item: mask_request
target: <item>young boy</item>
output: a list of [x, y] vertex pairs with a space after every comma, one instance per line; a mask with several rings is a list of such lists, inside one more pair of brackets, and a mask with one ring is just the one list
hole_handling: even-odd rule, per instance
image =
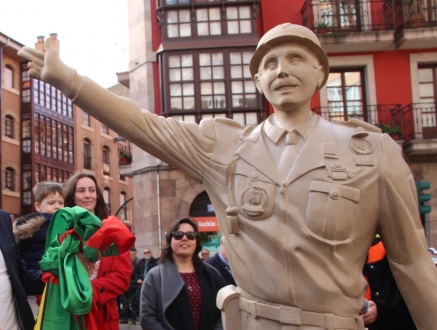
[[14, 232], [18, 248], [22, 258], [24, 260], [26, 269], [35, 270], [40, 270], [39, 260], [40, 261], [44, 252], [47, 231], [53, 214], [59, 209], [64, 207], [64, 199], [63, 186], [56, 182], [46, 181], [37, 183], [33, 189], [35, 200], [34, 206], [37, 212], [22, 217], [15, 222], [14, 227]]

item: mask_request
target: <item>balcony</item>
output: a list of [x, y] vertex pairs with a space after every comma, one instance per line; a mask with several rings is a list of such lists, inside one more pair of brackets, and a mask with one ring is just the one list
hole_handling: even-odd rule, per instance
[[402, 141], [404, 136], [403, 132], [402, 109], [401, 104], [376, 104], [378, 105], [356, 106], [348, 106], [345, 112], [344, 106], [317, 107], [312, 109], [314, 112], [329, 121], [335, 120], [342, 121], [347, 121], [352, 118], [359, 119], [372, 124], [381, 128], [384, 133], [389, 133], [395, 140]]
[[437, 154], [437, 133], [436, 110], [436, 103], [414, 103], [406, 106], [402, 109], [402, 113], [405, 141], [403, 148], [406, 155], [424, 155]]
[[389, 0], [394, 3], [396, 30], [395, 44], [398, 49], [411, 49], [430, 48], [437, 47], [437, 2], [430, 0]]
[[[302, 24], [317, 33], [323, 47], [327, 53], [393, 50], [399, 48], [407, 48], [412, 49], [437, 47], [437, 6], [434, 1], [423, 0], [307, 0], [301, 10]], [[428, 42], [423, 42], [424, 37]]]

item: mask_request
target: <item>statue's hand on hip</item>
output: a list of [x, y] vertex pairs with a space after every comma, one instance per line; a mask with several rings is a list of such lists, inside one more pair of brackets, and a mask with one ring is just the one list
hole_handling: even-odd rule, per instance
[[21, 49], [18, 53], [18, 55], [30, 61], [28, 65], [30, 69], [28, 74], [32, 77], [43, 81], [59, 89], [65, 96], [69, 97], [73, 80], [76, 74], [76, 70], [65, 65], [60, 59], [59, 54], [52, 44], [52, 39], [47, 37], [45, 45], [46, 53], [26, 46]]

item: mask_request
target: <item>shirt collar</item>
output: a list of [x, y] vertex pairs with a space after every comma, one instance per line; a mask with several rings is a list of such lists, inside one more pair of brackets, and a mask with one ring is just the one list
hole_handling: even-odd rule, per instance
[[[268, 138], [276, 145], [289, 131], [283, 128], [277, 127], [272, 124], [271, 120], [273, 120], [274, 114], [272, 114], [265, 122], [264, 127], [264, 131]], [[292, 132], [295, 131], [306, 141], [314, 127], [315, 127], [318, 121], [318, 116], [312, 111], [309, 119], [302, 123], [292, 130]]]

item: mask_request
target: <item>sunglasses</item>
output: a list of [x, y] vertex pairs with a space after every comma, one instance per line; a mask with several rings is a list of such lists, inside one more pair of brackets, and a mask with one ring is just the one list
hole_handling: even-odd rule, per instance
[[172, 232], [172, 237], [176, 240], [182, 240], [185, 234], [188, 240], [194, 240], [196, 239], [197, 233], [195, 232], [189, 232], [176, 231]]

